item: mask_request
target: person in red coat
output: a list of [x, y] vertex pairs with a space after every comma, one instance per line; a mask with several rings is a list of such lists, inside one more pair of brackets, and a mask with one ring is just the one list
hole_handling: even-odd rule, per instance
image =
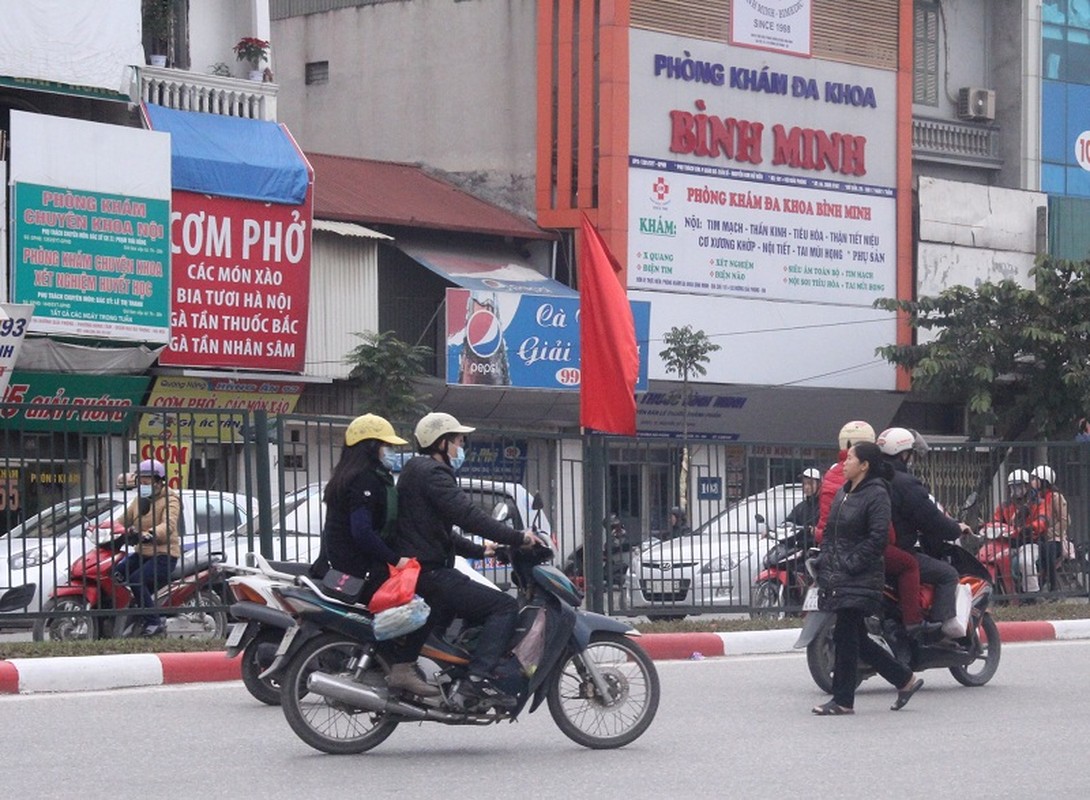
[[[911, 635], [919, 635], [939, 628], [940, 624], [924, 622], [920, 602], [920, 573], [918, 564], [912, 555], [894, 545], [892, 527], [890, 540], [883, 554], [886, 574], [897, 586], [903, 624]], [[876, 438], [874, 428], [865, 421], [855, 420], [846, 423], [841, 429], [838, 438], [839, 450], [838, 461], [827, 470], [822, 479], [819, 503], [819, 517], [816, 529], [817, 544], [821, 543], [833, 498], [845, 482], [843, 467], [849, 449], [855, 444], [863, 442], [873, 443]]]

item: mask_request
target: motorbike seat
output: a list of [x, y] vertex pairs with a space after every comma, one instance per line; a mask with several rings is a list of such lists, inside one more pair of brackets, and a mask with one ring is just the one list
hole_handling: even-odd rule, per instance
[[468, 664], [470, 659], [470, 653], [463, 648], [448, 641], [434, 631], [430, 634], [420, 653], [425, 657], [444, 663]]

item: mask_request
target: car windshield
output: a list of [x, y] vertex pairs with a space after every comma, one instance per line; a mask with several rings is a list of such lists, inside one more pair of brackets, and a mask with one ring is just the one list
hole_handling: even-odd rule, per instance
[[[762, 529], [762, 522], [777, 524], [790, 512], [796, 503], [795, 492], [802, 493], [798, 485], [786, 484], [773, 487], [763, 492], [743, 498], [733, 503], [724, 511], [687, 535], [691, 536], [712, 535], [719, 535], [723, 533], [759, 533]], [[757, 519], [758, 513], [763, 518], [761, 523]]]
[[109, 518], [114, 508], [120, 505], [120, 501], [110, 497], [75, 499], [59, 503], [41, 512], [10, 531], [9, 538], [37, 539], [49, 539], [67, 535], [72, 531], [79, 531], [88, 524], [97, 523]]

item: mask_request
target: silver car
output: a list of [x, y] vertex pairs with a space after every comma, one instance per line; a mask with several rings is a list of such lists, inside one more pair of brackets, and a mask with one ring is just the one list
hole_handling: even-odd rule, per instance
[[633, 553], [629, 597], [632, 607], [646, 610], [646, 614], [669, 616], [696, 611], [717, 611], [748, 606], [751, 586], [760, 570], [764, 555], [775, 542], [760, 535], [780, 524], [803, 498], [802, 484], [782, 484], [740, 500], [690, 534], [667, 541], [653, 540]]

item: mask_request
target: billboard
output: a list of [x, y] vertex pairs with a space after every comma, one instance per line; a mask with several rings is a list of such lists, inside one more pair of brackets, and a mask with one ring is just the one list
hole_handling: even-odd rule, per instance
[[310, 188], [302, 205], [288, 205], [250, 201], [176, 191], [170, 229], [172, 256], [171, 345], [159, 356], [161, 365], [303, 372], [309, 301], [311, 246], [312, 192]]
[[[508, 292], [447, 288], [446, 293], [446, 320], [447, 384], [480, 385], [569, 390], [578, 391], [580, 384], [580, 335], [578, 319], [580, 305], [578, 297], [547, 297]], [[647, 388], [650, 303], [633, 301], [631, 305], [636, 329], [636, 339], [640, 354], [640, 368], [637, 392]]]

